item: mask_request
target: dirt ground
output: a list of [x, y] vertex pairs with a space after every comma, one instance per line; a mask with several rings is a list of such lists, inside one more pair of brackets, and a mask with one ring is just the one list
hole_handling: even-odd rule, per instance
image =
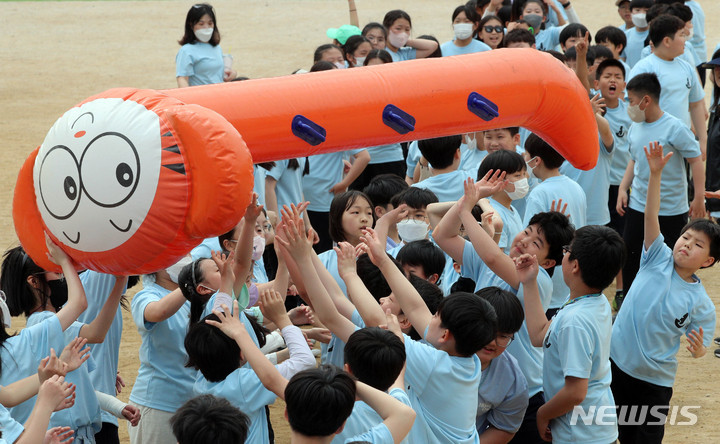
[[[175, 88], [174, 60], [186, 13], [192, 2], [164, 1], [39, 2], [4, 2], [0, 3], [0, 19], [5, 37], [0, 49], [0, 138], [4, 175], [0, 176], [0, 246], [4, 249], [17, 243], [11, 213], [13, 189], [20, 165], [32, 149], [42, 142], [48, 129], [66, 110], [87, 97], [110, 88], [123, 86], [158, 89]], [[313, 1], [226, 0], [212, 2], [217, 12], [223, 51], [233, 53], [238, 74], [253, 78], [286, 75], [297, 69], [310, 67], [314, 48], [326, 42], [325, 30], [348, 22], [347, 4], [343, 1]], [[717, 419], [720, 409], [716, 377], [720, 368], [720, 361], [710, 353], [703, 359], [693, 360], [683, 346], [679, 353], [680, 365], [672, 405], [697, 406], [698, 422], [692, 426], [667, 426], [666, 442], [720, 443]], [[457, 2], [422, 0], [356, 0], [361, 24], [381, 20], [387, 9], [398, 8], [406, 10], [413, 19], [415, 35], [431, 33], [443, 43], [452, 37], [450, 15]], [[137, 373], [140, 339], [129, 313], [124, 314], [125, 325], [120, 354], [120, 371], [128, 385], [119, 398], [127, 400]], [[574, 0], [573, 4], [582, 21], [593, 32], [606, 25], [620, 23], [612, 0]], [[710, 52], [720, 40], [720, 1], [699, 0], [706, 13], [706, 35]], [[699, 273], [716, 306], [720, 307], [720, 274], [716, 268]], [[279, 402], [271, 409], [278, 443], [289, 442], [288, 428]], [[125, 424], [121, 428], [122, 442], [128, 442]], [[20, 328], [25, 320], [14, 319], [13, 327]]]

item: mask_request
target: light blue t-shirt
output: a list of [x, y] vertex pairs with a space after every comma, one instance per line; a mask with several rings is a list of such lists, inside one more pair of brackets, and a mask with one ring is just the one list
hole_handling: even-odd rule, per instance
[[442, 54], [443, 57], [469, 54], [487, 51], [493, 49], [483, 42], [475, 39], [472, 39], [470, 43], [463, 47], [457, 46], [454, 41], [447, 41], [440, 46]]
[[411, 405], [417, 414], [415, 421], [408, 437], [408, 442], [415, 443], [479, 444], [479, 440], [475, 424], [477, 408], [477, 391], [480, 383], [481, 365], [477, 356], [465, 357], [452, 356], [427, 344], [412, 340], [409, 336], [404, 335], [407, 368], [405, 378], [405, 384]]
[[[542, 376], [543, 354], [541, 347], [534, 347], [531, 343], [525, 320], [522, 327], [515, 335], [515, 340], [508, 346], [507, 350], [517, 361], [526, 379], [529, 397], [531, 397], [542, 391]], [[512, 287], [492, 272], [476, 253], [471, 243], [466, 241], [463, 253], [462, 275], [473, 278], [476, 282], [476, 291], [482, 288], [493, 286], [509, 291], [516, 295], [524, 307], [524, 294], [522, 284], [519, 290]], [[550, 277], [546, 271], [541, 268], [538, 274], [538, 287], [543, 310], [548, 310], [553, 291], [553, 285]]]
[[[626, 57], [626, 62], [632, 69], [642, 58], [642, 51], [645, 46], [645, 41], [649, 33], [649, 28], [644, 31], [640, 31], [635, 27], [625, 31], [627, 41], [627, 45], [624, 50], [624, 53]], [[626, 72], [626, 74], [627, 82], [630, 78]]]
[[504, 352], [490, 362], [489, 366], [482, 372], [478, 396], [478, 409], [476, 423], [477, 430], [480, 435], [490, 426], [509, 433], [516, 433], [522, 424], [529, 401], [527, 382], [516, 360], [511, 354]]
[[258, 196], [258, 204], [265, 206], [265, 184], [266, 172], [268, 171], [256, 164], [253, 167], [254, 179], [253, 186], [253, 190]]
[[[29, 376], [37, 374], [37, 369], [41, 360], [50, 355], [50, 348], [54, 349], [59, 356], [65, 345], [65, 341], [62, 328], [57, 316], [52, 316], [44, 321], [21, 330], [18, 334], [5, 340], [0, 350], [0, 359], [2, 363], [2, 371], [0, 375], [0, 386], [5, 386]], [[36, 396], [8, 410], [14, 419], [22, 425], [28, 419], [36, 401]]]
[[475, 147], [471, 149], [465, 142], [460, 145], [461, 157], [460, 164], [458, 168], [459, 170], [463, 170], [469, 173], [471, 177], [475, 179], [480, 165], [483, 160], [488, 154], [488, 152], [484, 150], [480, 150]]
[[192, 86], [223, 83], [224, 69], [224, 63], [221, 49], [219, 45], [213, 46], [209, 43], [198, 42], [190, 44], [186, 44], [181, 47], [176, 56], [176, 77], [188, 77], [189, 85]]
[[330, 188], [341, 181], [343, 177], [344, 161], [343, 163], [344, 156], [348, 155], [353, 156], [363, 150], [351, 150], [348, 152], [338, 152], [315, 155], [307, 157], [307, 162], [309, 162], [309, 170], [308, 174], [302, 177], [302, 187], [304, 195], [304, 199], [310, 202], [306, 210], [318, 212], [329, 212], [330, 205], [335, 195], [330, 192]]
[[612, 330], [612, 312], [606, 297], [602, 293], [578, 298], [564, 306], [557, 314], [550, 325], [543, 343], [544, 356], [543, 375], [545, 400], [551, 400], [565, 385], [565, 377], [588, 379], [587, 394], [581, 403], [569, 412], [550, 421], [554, 443], [573, 443], [606, 444], [614, 441], [618, 438], [617, 419], [615, 408], [607, 408], [601, 422], [594, 417], [587, 424], [578, 417], [571, 426], [573, 411], [580, 414], [587, 413], [593, 405], [597, 409], [603, 406], [616, 406], [610, 387], [611, 379], [610, 358], [610, 342]]
[[[548, 8], [548, 12], [547, 17], [546, 26], [550, 25], [554, 27], [558, 26], [559, 22], [557, 14], [554, 8]], [[567, 23], [567, 15], [565, 9], [559, 1], [560, 0], [553, 0], [553, 1], [557, 7], [561, 12], [561, 14]]]
[[5, 407], [0, 404], [0, 430], [2, 433], [2, 438], [0, 438], [0, 444], [7, 443], [14, 443], [24, 431], [24, 426], [12, 418], [9, 411]]
[[192, 250], [191, 249], [190, 255], [193, 261], [198, 259], [205, 258], [212, 258], [211, 251], [224, 251], [219, 242], [218, 237], [211, 237], [203, 240], [201, 244], [200, 244]]
[[[373, 442], [386, 442], [384, 441], [372, 441], [366, 437], [373, 436], [373, 440], [378, 438], [373, 435], [367, 435], [376, 426], [382, 425], [383, 421], [380, 415], [367, 404], [362, 401], [356, 401], [351, 414], [348, 418], [341, 433], [337, 434], [331, 444], [342, 444], [346, 442], [364, 441]], [[390, 389], [389, 395], [406, 405], [411, 406], [410, 400], [405, 392], [401, 389], [397, 388]], [[408, 443], [407, 438], [401, 441], [401, 443]], [[387, 442], [393, 443], [392, 439]], [[365, 436], [365, 438], [360, 437]]]
[[183, 344], [189, 323], [190, 301], [183, 304], [177, 312], [162, 322], [154, 323], [145, 320], [144, 311], [149, 304], [160, 300], [171, 292], [157, 284], [148, 282], [148, 285], [134, 296], [131, 303], [131, 311], [142, 340], [139, 352], [140, 364], [138, 375], [130, 395], [130, 400], [135, 403], [147, 407], [168, 412], [174, 412], [192, 397], [192, 389], [197, 371], [185, 367], [188, 357]]
[[665, 387], [673, 386], [678, 365], [677, 356], [682, 336], [694, 330], [699, 331], [700, 326], [705, 330], [703, 346], [710, 347], [716, 323], [715, 307], [698, 277], [693, 275], [694, 283], [686, 282], [675, 271], [672, 249], [665, 245], [663, 236], [659, 235], [648, 249], [643, 248], [639, 270], [626, 296], [612, 329], [611, 358], [622, 371], [635, 378]]
[[407, 47], [399, 48], [397, 52], [392, 51], [388, 46], [384, 49], [391, 55], [393, 62], [397, 62], [409, 60], [413, 60], [417, 58], [417, 52], [415, 48]]
[[276, 180], [275, 192], [277, 200], [278, 210], [282, 209], [284, 205], [290, 206], [291, 203], [297, 205], [304, 201], [302, 183], [302, 175], [305, 163], [305, 158], [297, 158], [299, 165], [296, 169], [288, 168], [289, 160], [280, 160], [275, 162], [275, 166], [266, 172], [266, 177], [270, 177]]
[[[250, 321], [248, 320], [246, 311], [243, 309], [239, 317], [253, 341], [256, 346], [260, 347], [257, 336]], [[214, 305], [219, 293], [216, 293], [212, 295], [206, 304], [203, 310], [202, 317], [201, 319], [211, 314], [213, 309]]]
[[691, 9], [693, 14], [692, 20], [693, 28], [693, 36], [689, 41], [695, 50], [696, 58], [702, 63], [708, 60], [705, 30], [705, 15], [703, 10], [699, 3], [695, 0], [685, 1], [685, 5]]
[[412, 185], [414, 187], [426, 189], [433, 192], [437, 197], [439, 202], [458, 201], [464, 194], [464, 182], [469, 178], [475, 179], [473, 175], [463, 170], [456, 170], [454, 171], [429, 177], [419, 182]]
[[643, 122], [633, 124], [629, 132], [630, 148], [630, 156], [635, 161], [634, 176], [631, 186], [629, 205], [635, 211], [644, 212], [650, 172], [643, 148], [651, 142], [658, 141], [663, 147], [664, 154], [672, 150], [674, 154], [663, 169], [661, 180], [660, 216], [671, 216], [687, 213], [689, 209], [687, 197], [687, 188], [686, 171], [683, 158], [695, 158], [701, 155], [699, 145], [690, 129], [679, 120], [666, 112], [657, 121], [650, 123]]
[[610, 214], [608, 206], [610, 165], [614, 154], [614, 143], [611, 147], [606, 147], [602, 140], [598, 135], [600, 147], [596, 166], [590, 170], [585, 171], [576, 168], [568, 162], [564, 162], [560, 169], [561, 174], [565, 175], [579, 184], [585, 193], [587, 209], [586, 214], [586, 225], [605, 225], [610, 222]]
[[489, 196], [488, 200], [496, 214], [503, 220], [503, 227], [498, 245], [502, 248], [505, 254], [509, 254], [513, 240], [518, 233], [524, 229], [525, 225], [523, 225], [521, 217], [512, 205], [510, 209], [509, 209]]
[[[334, 365], [343, 369], [344, 361], [344, 349], [345, 343], [333, 334], [328, 344], [321, 344], [321, 363]], [[333, 277], [336, 281], [345, 295], [347, 297], [347, 288], [343, 280], [339, 275], [337, 263], [337, 254], [333, 248], [318, 255], [320, 260], [323, 265]]]
[[[685, 51], [677, 59], [683, 60], [692, 66], [695, 67], [702, 63], [697, 57], [693, 47], [690, 43], [686, 41], [685, 44]], [[652, 53], [650, 46], [646, 46], [642, 51], [641, 56], [641, 60], [648, 56]]]
[[404, 160], [402, 148], [398, 142], [393, 144], [385, 145], [367, 148], [367, 150], [370, 155], [370, 159], [369, 164], [379, 164], [400, 161]]
[[[112, 396], [116, 396], [116, 380], [119, 358], [119, 350], [123, 327], [122, 308], [118, 306], [115, 316], [103, 342], [96, 344], [89, 344], [91, 352], [97, 366], [96, 370], [89, 374], [93, 387], [97, 390]], [[100, 273], [91, 270], [87, 270], [79, 275], [88, 303], [88, 308], [78, 317], [78, 321], [84, 323], [91, 323], [99, 314], [116, 282], [116, 278], [112, 275]], [[112, 423], [117, 426], [119, 421], [115, 416], [101, 409], [101, 416], [102, 422]]]
[[631, 71], [628, 81], [639, 74], [644, 73], [653, 73], [657, 75], [662, 89], [659, 104], [662, 110], [681, 120], [689, 128], [691, 124], [689, 105], [704, 98], [704, 92], [695, 68], [684, 61], [677, 58], [672, 61], [666, 61], [652, 54], [637, 63]]
[[[92, 382], [91, 382], [89, 374], [95, 372], [97, 368], [95, 360], [92, 355], [88, 360], [75, 370], [65, 376], [66, 381], [76, 385], [75, 402], [72, 407], [55, 412], [51, 416], [49, 423], [50, 428], [55, 427], [68, 426], [75, 432], [76, 440], [80, 438], [89, 439], [93, 438], [95, 433], [99, 432], [102, 426], [101, 422], [100, 409]], [[32, 313], [27, 320], [27, 326], [31, 327], [49, 319], [58, 318], [54, 312], [43, 311]], [[80, 330], [85, 324], [76, 321], [63, 332], [65, 345], [69, 343], [79, 336]]]
[[416, 166], [420, 159], [422, 155], [419, 150], [418, 141], [411, 141], [408, 146], [408, 153], [406, 159], [406, 175], [411, 178], [413, 178]]
[[361, 443], [380, 444], [394, 444], [394, 439], [391, 432], [384, 423], [380, 423], [366, 432], [356, 436], [349, 438], [343, 442], [347, 444]]
[[555, 50], [559, 48], [560, 40], [560, 34], [565, 25], [563, 26], [553, 26], [548, 28], [542, 29], [535, 35], [536, 47], [537, 49], [542, 51]]
[[613, 154], [610, 166], [609, 177], [609, 184], [619, 186], [621, 182], [628, 164], [631, 159], [629, 153], [629, 142], [628, 135], [630, 127], [633, 123], [627, 112], [627, 102], [619, 99], [617, 108], [606, 108], [607, 111], [605, 117], [608, 122], [613, 133], [614, 145]]

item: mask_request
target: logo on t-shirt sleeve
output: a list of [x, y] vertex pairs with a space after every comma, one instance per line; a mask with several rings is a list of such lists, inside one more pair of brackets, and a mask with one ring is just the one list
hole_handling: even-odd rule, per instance
[[684, 324], [688, 317], [689, 313], [685, 313], [683, 316], [678, 319], [675, 319], [675, 324], [677, 328], [683, 328], [684, 326]]

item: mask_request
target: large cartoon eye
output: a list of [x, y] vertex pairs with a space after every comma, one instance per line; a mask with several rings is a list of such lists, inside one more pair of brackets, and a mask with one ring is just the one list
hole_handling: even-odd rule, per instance
[[77, 160], [74, 154], [65, 146], [57, 145], [50, 149], [42, 160], [39, 175], [39, 186], [40, 196], [45, 207], [52, 216], [60, 220], [69, 218], [76, 210], [80, 200], [80, 174]]
[[[127, 201], [136, 189], [140, 172], [139, 156], [135, 147], [129, 139], [120, 133], [108, 132], [98, 136], [89, 143], [82, 156], [80, 162], [83, 188], [91, 201], [102, 207], [116, 207]], [[90, 167], [83, 167], [83, 165], [93, 165]]]

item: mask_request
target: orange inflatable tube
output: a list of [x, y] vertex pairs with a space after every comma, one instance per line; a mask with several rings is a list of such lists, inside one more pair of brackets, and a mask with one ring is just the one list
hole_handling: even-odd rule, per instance
[[46, 258], [44, 231], [81, 267], [114, 274], [141, 274], [168, 267], [205, 238], [222, 234], [237, 224], [249, 202], [253, 184], [252, 164], [354, 148], [513, 126], [523, 126], [545, 139], [576, 167], [587, 170], [595, 165], [599, 151], [596, 122], [586, 93], [573, 72], [551, 56], [535, 50], [508, 49], [456, 57], [420, 60], [386, 65], [162, 91], [113, 89], [88, 99], [66, 112], [51, 128], [42, 145], [30, 154], [19, 174], [13, 202], [13, 218], [20, 242], [36, 263], [48, 270], [59, 269]]

